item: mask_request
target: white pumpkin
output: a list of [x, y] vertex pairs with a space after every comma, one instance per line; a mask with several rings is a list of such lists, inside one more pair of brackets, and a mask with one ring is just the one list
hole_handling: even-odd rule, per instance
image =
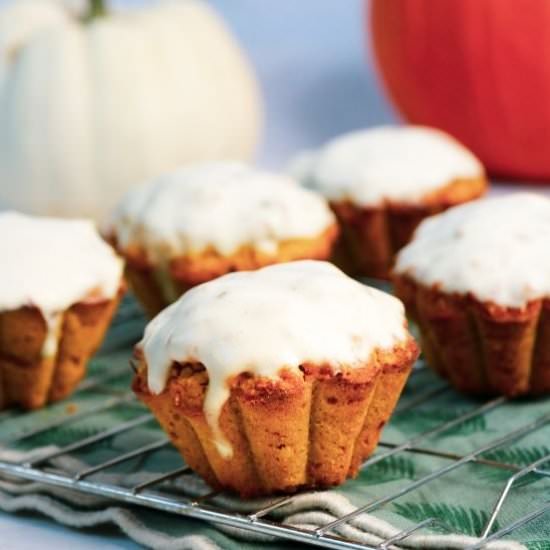
[[[128, 187], [190, 162], [214, 159], [250, 159], [257, 142], [261, 119], [257, 86], [249, 65], [232, 37], [218, 16], [201, 0], [165, 1], [152, 6], [102, 15], [86, 20], [77, 17], [60, 2], [52, 0], [17, 0], [0, 9], [0, 208], [13, 208], [34, 214], [103, 217]], [[98, 0], [91, 0], [90, 5], [99, 6]]]

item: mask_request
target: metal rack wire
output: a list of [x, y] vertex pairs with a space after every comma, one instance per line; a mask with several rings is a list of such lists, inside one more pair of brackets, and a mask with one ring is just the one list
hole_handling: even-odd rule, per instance
[[[478, 405], [453, 419], [445, 421], [401, 443], [381, 441], [378, 452], [364, 463], [363, 470], [392, 456], [401, 456], [406, 453], [412, 456], [424, 455], [443, 459], [444, 465], [379, 498], [365, 503], [353, 511], [323, 526], [312, 529], [301, 528], [276, 521], [270, 513], [291, 503], [296, 496], [279, 497], [250, 513], [238, 513], [222, 508], [211, 500], [220, 493], [212, 491], [193, 498], [187, 498], [165, 490], [162, 483], [190, 473], [189, 468], [183, 465], [134, 486], [109, 483], [90, 479], [93, 475], [135, 458], [151, 454], [170, 447], [170, 443], [159, 429], [159, 437], [152, 442], [70, 475], [52, 468], [50, 461], [57, 457], [86, 449], [96, 444], [135, 429], [152, 420], [152, 415], [137, 407], [135, 417], [112, 428], [76, 441], [33, 459], [18, 462], [0, 461], [0, 474], [65, 488], [223, 525], [236, 527], [320, 547], [338, 549], [385, 550], [398, 543], [404, 543], [408, 538], [424, 529], [436, 527], [450, 534], [454, 530], [437, 517], [428, 518], [373, 546], [359, 543], [334, 533], [334, 529], [364, 513], [374, 512], [403, 496], [437, 480], [466, 465], [498, 469], [511, 474], [503, 481], [501, 491], [479, 536], [481, 540], [467, 550], [483, 548], [488, 542], [498, 540], [550, 512], [550, 499], [509, 523], [495, 529], [496, 521], [505, 503], [512, 493], [516, 483], [527, 475], [550, 478], [550, 453], [524, 466], [501, 462], [487, 458], [487, 452], [506, 446], [550, 424], [550, 401], [547, 413], [464, 455], [444, 451], [428, 446], [429, 438], [502, 407], [508, 402], [505, 397], [499, 397]], [[52, 418], [4, 443], [9, 449], [23, 441], [112, 408], [134, 402], [132, 393], [110, 394], [106, 383], [124, 373], [111, 371], [102, 375], [89, 378], [81, 386], [78, 392], [104, 387], [108, 395], [102, 403], [79, 413]], [[450, 390], [445, 383], [436, 382], [419, 395], [405, 403], [398, 409], [401, 414], [439, 398]], [[14, 411], [0, 412], [0, 422], [6, 418], [13, 418]], [[423, 369], [422, 365], [411, 374], [413, 379]]]

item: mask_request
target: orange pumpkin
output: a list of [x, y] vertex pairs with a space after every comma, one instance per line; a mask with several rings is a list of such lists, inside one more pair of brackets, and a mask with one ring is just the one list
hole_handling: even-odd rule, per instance
[[550, 181], [550, 2], [546, 0], [532, 0], [526, 5], [510, 0], [371, 0], [371, 19], [373, 46], [380, 73], [392, 100], [404, 117], [410, 122], [438, 127], [454, 135], [478, 155], [493, 176]]

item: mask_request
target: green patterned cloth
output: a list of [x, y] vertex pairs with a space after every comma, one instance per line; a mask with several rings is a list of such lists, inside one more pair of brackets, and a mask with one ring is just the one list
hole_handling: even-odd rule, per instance
[[[423, 530], [406, 542], [415, 548], [466, 548], [478, 536], [511, 472], [480, 464], [467, 464], [442, 478], [430, 482], [369, 514], [363, 514], [334, 532], [360, 542], [374, 544], [404, 528], [431, 517], [439, 518], [458, 535], [449, 536], [443, 526]], [[115, 524], [136, 541], [147, 547], [169, 549], [228, 549], [280, 548], [284, 543], [245, 531], [213, 526], [200, 521], [120, 504], [96, 497], [81, 495], [32, 483], [0, 479], [0, 508], [7, 511], [36, 510], [64, 524], [80, 527], [109, 523]], [[99, 433], [144, 412], [140, 404], [126, 403], [24, 441], [15, 447], [8, 442], [23, 430], [40, 425], [55, 417], [93, 408], [113, 397], [128, 392], [131, 373], [128, 363], [131, 347], [143, 328], [143, 319], [131, 314], [132, 306], [126, 303], [110, 333], [104, 349], [90, 365], [89, 378], [111, 373], [115, 376], [105, 384], [80, 391], [67, 401], [30, 414], [0, 413], [0, 460], [18, 459], [39, 447], [64, 446], [77, 439]], [[506, 403], [437, 435], [418, 442], [416, 447], [464, 455], [538, 419], [547, 417], [536, 431], [484, 454], [485, 459], [524, 466], [550, 453], [550, 398]], [[336, 490], [300, 495], [291, 506], [280, 509], [271, 517], [294, 525], [321, 526], [357, 507], [394, 492], [431, 472], [452, 464], [452, 460], [423, 454], [402, 452], [363, 469], [359, 477]], [[412, 375], [395, 415], [383, 434], [385, 444], [398, 444], [480, 405], [480, 401], [464, 398], [448, 388], [420, 405], [408, 408], [421, 394], [445, 384], [425, 368]], [[153, 421], [138, 428], [102, 442], [83, 452], [55, 459], [54, 467], [69, 472], [77, 471], [85, 463], [94, 464], [158, 439], [162, 434]], [[495, 530], [506, 526], [521, 516], [542, 506], [550, 500], [550, 479], [532, 473], [515, 485], [498, 518]], [[97, 476], [113, 482], [134, 484], [155, 474], [180, 466], [182, 461], [173, 449], [167, 448], [138, 461], [132, 461]], [[489, 548], [550, 550], [550, 511]], [[209, 491], [193, 474], [166, 485], [167, 490], [196, 496]], [[251, 512], [259, 502], [245, 503], [234, 497], [220, 496], [211, 502], [241, 512]], [[385, 452], [391, 447], [379, 447], [377, 453]]]

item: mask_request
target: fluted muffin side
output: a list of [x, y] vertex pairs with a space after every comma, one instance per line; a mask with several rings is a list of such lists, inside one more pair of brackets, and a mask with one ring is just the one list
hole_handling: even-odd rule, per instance
[[[38, 308], [32, 307], [24, 307], [16, 310], [0, 312], [0, 409], [16, 405], [28, 410], [38, 408], [49, 402], [57, 401], [69, 395], [85, 375], [87, 361], [100, 345], [124, 291], [122, 286], [116, 297], [108, 300], [84, 301], [73, 305], [60, 316], [58, 328], [52, 336], [51, 329]], [[51, 354], [47, 349], [46, 340], [53, 337], [55, 340]]]
[[458, 179], [424, 197], [421, 201], [414, 203], [387, 201], [380, 205], [357, 205], [349, 201], [331, 201], [331, 206], [340, 224], [341, 234], [334, 256], [335, 263], [349, 274], [384, 279], [388, 279], [396, 255], [411, 239], [415, 230], [422, 221], [428, 217], [442, 212], [456, 205], [479, 198], [486, 192], [487, 181], [481, 177], [477, 179]]
[[123, 262], [100, 236], [94, 224], [88, 220], [73, 220], [29, 216], [15, 212], [0, 212], [0, 256], [3, 262], [0, 274], [0, 408], [16, 405], [26, 409], [35, 408], [68, 395], [84, 375], [86, 361], [100, 343], [124, 289], [122, 282]]
[[215, 437], [204, 413], [204, 400], [208, 385], [208, 373], [201, 364], [173, 364], [165, 390], [157, 395], [149, 391], [147, 381], [147, 366], [142, 356], [133, 385], [135, 393], [151, 410], [189, 466], [214, 487], [235, 491], [245, 497], [284, 492], [293, 492], [303, 488], [319, 488], [341, 484], [347, 478], [356, 476], [361, 464], [376, 447], [383, 427], [391, 415], [418, 353], [417, 345], [411, 339], [389, 351], [376, 351], [369, 362], [362, 367], [344, 368], [337, 372], [325, 365], [304, 364], [299, 370], [282, 369], [277, 378], [265, 378], [242, 373], [230, 380], [230, 396], [223, 406], [219, 419], [219, 427], [232, 448], [232, 456], [223, 456], [214, 442]]
[[420, 328], [423, 352], [428, 362], [439, 374], [448, 379], [457, 389], [466, 393], [507, 395], [511, 396], [550, 393], [550, 299], [532, 300], [522, 308], [504, 307], [489, 301], [483, 302], [471, 295], [445, 293], [435, 287], [428, 287], [417, 283], [405, 275], [396, 275], [394, 279], [396, 293], [405, 304], [407, 309]]

